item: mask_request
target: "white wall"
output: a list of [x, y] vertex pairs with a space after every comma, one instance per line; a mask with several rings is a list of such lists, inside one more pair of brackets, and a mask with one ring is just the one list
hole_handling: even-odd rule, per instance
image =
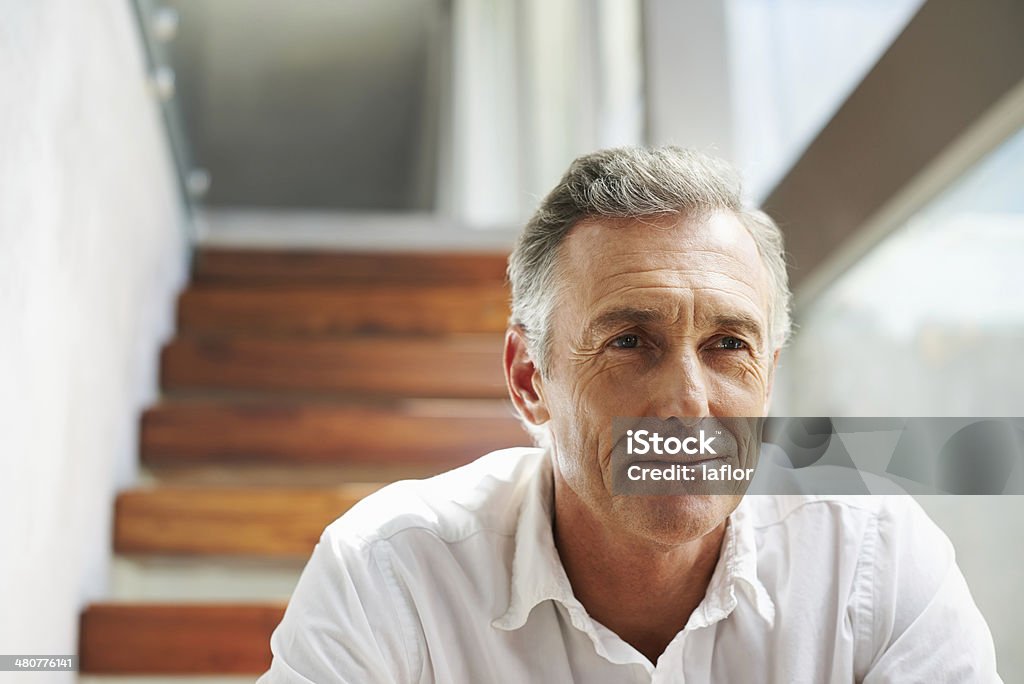
[[0, 0], [0, 514], [0, 653], [67, 654], [76, 652], [78, 613], [84, 602], [104, 596], [110, 558], [110, 525], [114, 490], [135, 478], [137, 411], [155, 397], [157, 350], [171, 329], [174, 294], [184, 279], [186, 256], [184, 217], [158, 107], [148, 91], [142, 49], [128, 0]]

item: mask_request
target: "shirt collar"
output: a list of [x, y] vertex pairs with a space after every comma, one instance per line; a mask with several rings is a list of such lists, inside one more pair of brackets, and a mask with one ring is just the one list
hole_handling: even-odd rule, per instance
[[540, 460], [539, 470], [531, 480], [525, 493], [516, 526], [511, 578], [509, 607], [504, 614], [492, 622], [492, 626], [506, 630], [515, 630], [523, 626], [533, 608], [546, 600], [556, 600], [570, 608], [583, 607], [574, 596], [554, 543], [552, 530], [553, 514], [553, 475], [550, 457], [546, 452]]
[[757, 613], [766, 623], [769, 628], [774, 625], [775, 604], [757, 574], [757, 549], [754, 527], [750, 512], [749, 500], [744, 498], [729, 517], [718, 563], [713, 574], [704, 599], [691, 616], [686, 629], [695, 629], [711, 625], [729, 616], [738, 604], [737, 589], [743, 592]]
[[[516, 630], [524, 625], [534, 607], [547, 600], [559, 601], [566, 607], [574, 623], [585, 621], [586, 611], [574, 595], [554, 544], [552, 528], [553, 478], [551, 459], [546, 453], [539, 461], [540, 468], [527, 487], [516, 526], [508, 609], [492, 622], [492, 626], [505, 630]], [[757, 574], [757, 550], [753, 524], [745, 499], [729, 517], [720, 557], [704, 599], [691, 616], [685, 629], [690, 630], [708, 626], [728, 617], [738, 604], [737, 588], [745, 594], [757, 613], [770, 627], [774, 625], [775, 605]]]

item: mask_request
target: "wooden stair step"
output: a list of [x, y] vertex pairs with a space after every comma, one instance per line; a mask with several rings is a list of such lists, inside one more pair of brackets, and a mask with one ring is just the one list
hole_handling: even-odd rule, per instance
[[491, 284], [406, 286], [402, 285], [364, 285], [345, 287], [302, 286], [216, 287], [190, 287], [180, 296], [178, 304], [178, 330], [187, 333], [222, 332], [246, 332], [319, 335], [328, 334], [362, 333], [428, 334], [504, 332], [508, 317], [508, 294], [503, 284]]
[[466, 463], [494, 449], [529, 445], [529, 439], [506, 402], [474, 401], [480, 408], [455, 409], [443, 401], [434, 409], [428, 404], [410, 409], [318, 402], [194, 400], [171, 401], [152, 407], [143, 414], [141, 434], [142, 463], [150, 466], [220, 464], [296, 464], [435, 465], [438, 472]]
[[271, 662], [270, 637], [283, 616], [285, 606], [277, 603], [227, 604], [139, 604], [99, 603], [88, 606], [83, 612], [80, 625], [79, 666], [83, 674], [135, 675], [232, 674], [256, 675], [266, 671]]
[[337, 488], [219, 487], [158, 487], [125, 491], [118, 495], [115, 503], [114, 550], [118, 553], [290, 557], [303, 558], [308, 557], [326, 526], [380, 485], [352, 485]]
[[310, 283], [433, 284], [500, 283], [504, 282], [507, 254], [492, 252], [454, 252], [432, 253], [394, 252], [354, 252], [299, 250], [204, 248], [198, 251], [194, 259], [192, 283]]
[[164, 349], [162, 357], [162, 382], [165, 390], [199, 390], [330, 393], [368, 397], [503, 398], [507, 395], [501, 365], [502, 340], [500, 336], [476, 336], [441, 338], [382, 338], [364, 337], [317, 339], [262, 338], [248, 336], [212, 337], [204, 338], [190, 336], [177, 338]]

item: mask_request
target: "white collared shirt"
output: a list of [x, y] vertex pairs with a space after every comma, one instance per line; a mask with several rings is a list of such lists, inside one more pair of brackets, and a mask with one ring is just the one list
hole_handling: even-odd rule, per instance
[[554, 545], [552, 533], [552, 465], [546, 452], [520, 447], [491, 453], [464, 467], [427, 480], [398, 482], [367, 498], [327, 528], [302, 575], [283, 620], [272, 636], [273, 665], [260, 682], [442, 683], [541, 682], [744, 682], [865, 682], [999, 682], [991, 637], [956, 564], [950, 542], [909, 496], [816, 497], [804, 496], [747, 496], [729, 519], [720, 556], [704, 599], [655, 664], [591, 617], [574, 595]]

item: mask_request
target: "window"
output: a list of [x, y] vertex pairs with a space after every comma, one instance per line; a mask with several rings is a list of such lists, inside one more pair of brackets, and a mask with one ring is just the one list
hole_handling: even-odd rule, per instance
[[775, 411], [793, 415], [1022, 415], [1024, 407], [1024, 296], [1024, 180], [1024, 132], [1022, 128], [955, 182], [826, 289], [804, 312], [782, 368]]
[[743, 169], [751, 201], [759, 203], [803, 151], [923, 4], [923, 0], [727, 0], [726, 6], [735, 142], [735, 161]]

